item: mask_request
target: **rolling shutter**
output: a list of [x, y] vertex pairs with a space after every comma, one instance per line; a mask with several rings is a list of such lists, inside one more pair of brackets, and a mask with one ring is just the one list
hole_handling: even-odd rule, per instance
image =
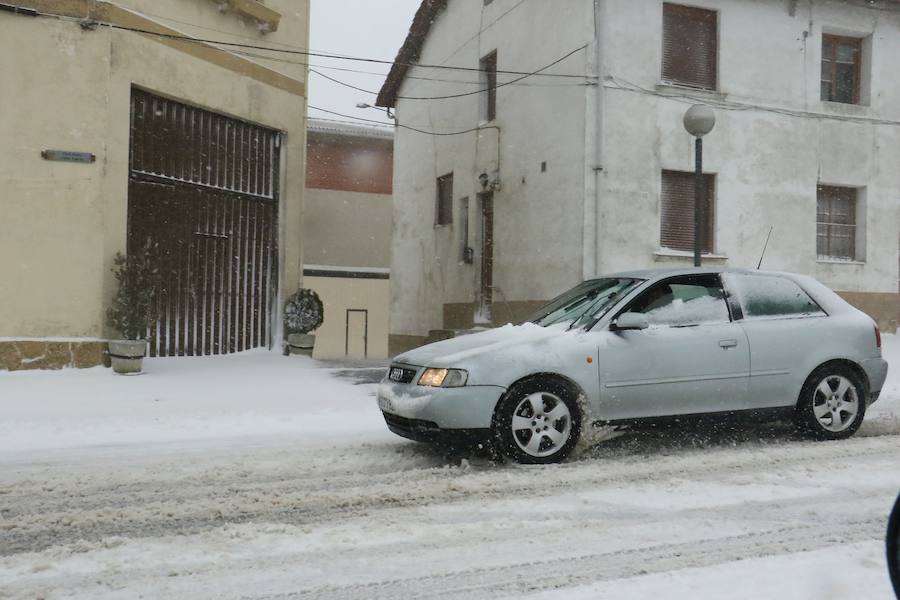
[[[694, 247], [694, 199], [695, 189], [693, 172], [663, 171], [661, 195], [661, 222], [660, 245], [664, 248], [677, 250], [692, 251]], [[704, 175], [706, 197], [705, 234], [701, 249], [702, 253], [711, 253], [714, 246], [713, 236], [715, 184], [714, 175]]]
[[717, 88], [717, 13], [714, 11], [666, 3], [663, 6], [663, 57], [662, 76], [663, 80], [694, 87], [713, 90]]

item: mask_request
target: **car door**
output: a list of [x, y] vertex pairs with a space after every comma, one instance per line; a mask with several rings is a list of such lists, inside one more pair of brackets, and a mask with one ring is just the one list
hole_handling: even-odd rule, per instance
[[748, 384], [748, 408], [757, 409], [789, 406], [796, 403], [802, 385], [809, 373], [802, 367], [809, 361], [805, 358], [816, 354], [816, 346], [822, 343], [821, 336], [826, 334], [825, 329], [816, 327], [816, 322], [826, 318], [826, 314], [798, 284], [789, 278], [773, 274], [739, 273], [727, 273], [724, 279], [729, 292], [739, 301], [742, 318], [739, 322], [746, 334], [750, 348], [750, 376]]
[[740, 410], [745, 408], [750, 356], [747, 338], [740, 326], [733, 322], [718, 273], [674, 277], [655, 283], [617, 313], [633, 312], [645, 315], [650, 325], [648, 329], [617, 331], [613, 325], [609, 334], [617, 337], [599, 349], [600, 403], [602, 420], [613, 420]]

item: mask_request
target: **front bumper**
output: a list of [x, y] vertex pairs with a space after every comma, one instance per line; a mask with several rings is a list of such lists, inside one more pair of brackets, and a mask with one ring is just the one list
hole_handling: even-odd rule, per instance
[[468, 429], [441, 429], [436, 423], [429, 421], [405, 418], [383, 411], [383, 415], [389, 430], [398, 435], [416, 441], [450, 446], [459, 445], [474, 445], [489, 439], [491, 430], [486, 428]]
[[379, 385], [377, 394], [378, 404], [387, 419], [391, 416], [414, 422], [416, 431], [433, 430], [486, 430], [490, 428], [496, 404], [505, 392], [505, 388], [498, 386], [466, 386], [455, 388], [440, 388], [421, 386], [414, 383], [397, 383], [386, 380]]

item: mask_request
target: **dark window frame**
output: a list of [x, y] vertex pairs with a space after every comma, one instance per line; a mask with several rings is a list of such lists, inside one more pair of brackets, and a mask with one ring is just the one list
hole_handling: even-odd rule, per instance
[[[756, 273], [723, 273], [723, 279], [727, 294], [740, 308], [740, 320], [756, 321], [761, 320], [802, 319], [827, 317], [830, 315], [820, 304], [802, 285], [788, 277], [770, 274]], [[808, 306], [816, 308], [807, 312], [760, 314], [754, 314], [747, 309], [751, 306], [744, 292], [747, 291], [742, 288], [741, 280], [751, 281], [755, 280], [778, 280], [787, 282], [801, 292], [808, 301]]]
[[[694, 173], [682, 171], [664, 169], [661, 173], [660, 204], [660, 219], [659, 240], [661, 249], [692, 252], [694, 248]], [[715, 250], [716, 210], [716, 174], [703, 173], [707, 201], [705, 242], [701, 248], [701, 253], [706, 255], [713, 254]], [[690, 188], [679, 195], [673, 190], [667, 190], [667, 186], [686, 188]], [[681, 210], [689, 210], [685, 215], [680, 214]], [[675, 205], [667, 207], [667, 202]]]
[[496, 119], [497, 111], [497, 66], [498, 54], [496, 49], [489, 53], [480, 59], [479, 66], [481, 78], [482, 100], [481, 116], [483, 122], [491, 122]]
[[[827, 260], [858, 260], [859, 253], [857, 248], [858, 230], [858, 223], [857, 214], [859, 203], [858, 188], [846, 186], [821, 185], [817, 187], [816, 238], [816, 253], [818, 259]], [[847, 228], [850, 256], [844, 255], [832, 249], [839, 244], [835, 240], [835, 229]], [[832, 215], [837, 213], [834, 207], [837, 202], [847, 202], [847, 223], [837, 221], [832, 217], [828, 218], [823, 215]], [[826, 234], [819, 233], [823, 227]]]
[[[861, 93], [862, 59], [862, 49], [863, 38], [822, 33], [822, 41], [820, 63], [820, 99], [824, 101], [848, 104], [860, 104]], [[838, 82], [837, 71], [839, 63], [838, 58], [839, 47], [851, 47], [854, 53], [853, 68], [853, 82], [852, 97], [848, 100], [838, 98]], [[830, 63], [828, 70], [830, 79], [823, 79], [826, 62]]]
[[453, 221], [453, 171], [437, 178], [436, 183], [435, 222], [436, 227], [452, 225]]
[[[719, 11], [673, 3], [663, 2], [663, 9], [661, 79], [667, 83], [713, 91], [718, 90], [719, 48]], [[667, 51], [671, 43], [670, 36], [683, 28], [685, 23], [693, 23], [696, 31], [702, 29], [704, 22], [712, 27], [711, 35], [704, 41], [712, 46], [712, 65], [706, 65], [706, 72], [698, 72], [700, 60], [695, 53], [702, 51], [702, 46], [699, 50], [692, 46], [679, 46], [677, 54]], [[694, 71], [694, 77], [689, 73]], [[692, 41], [696, 41], [695, 35]]]
[[[676, 275], [654, 282], [639, 292], [619, 309], [611, 320], [612, 321], [627, 312], [632, 312], [637, 305], [644, 300], [649, 293], [663, 286], [678, 285], [685, 285], [702, 286], [707, 288], [716, 287], [720, 290], [722, 300], [726, 308], [728, 316], [728, 321], [709, 323], [704, 325], [721, 325], [730, 324], [741, 319], [740, 315], [736, 313], [729, 299], [729, 293], [720, 273], [704, 273], [700, 274]], [[662, 325], [657, 325], [673, 328], [692, 327], [700, 324]], [[713, 285], [703, 285], [704, 280], [709, 281]]]

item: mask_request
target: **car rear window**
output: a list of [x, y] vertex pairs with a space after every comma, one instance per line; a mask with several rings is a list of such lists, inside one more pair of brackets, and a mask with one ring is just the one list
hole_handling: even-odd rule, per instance
[[824, 312], [808, 294], [795, 282], [784, 277], [760, 275], [728, 274], [727, 279], [729, 287], [737, 292], [743, 310], [744, 318], [764, 318], [818, 316], [825, 316]]

